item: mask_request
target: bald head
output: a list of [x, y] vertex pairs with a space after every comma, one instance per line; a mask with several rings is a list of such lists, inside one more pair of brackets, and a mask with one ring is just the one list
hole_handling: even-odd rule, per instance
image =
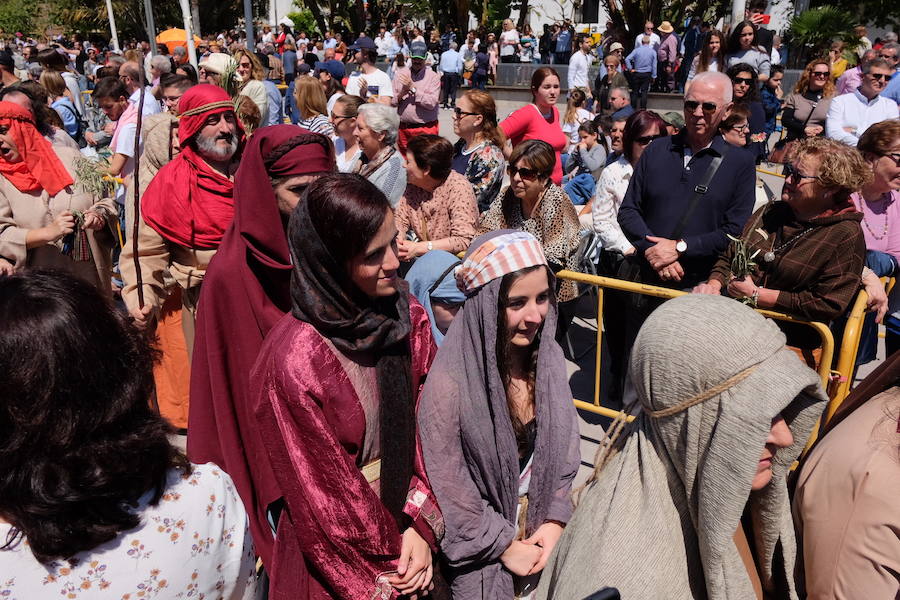
[[143, 80], [141, 71], [141, 67], [137, 62], [129, 61], [121, 65], [119, 69], [119, 76], [125, 78], [124, 84], [129, 95], [138, 90]]
[[701, 85], [716, 91], [720, 94], [719, 98], [722, 103], [730, 103], [733, 98], [733, 88], [732, 83], [729, 77], [723, 73], [712, 71], [706, 71], [696, 75], [691, 83], [691, 91], [694, 86]]
[[332, 60], [335, 58], [335, 51], [333, 48], [329, 48], [324, 51], [324, 52], [323, 56], [325, 61]]
[[711, 71], [707, 71], [697, 75], [693, 80], [690, 87], [685, 95], [684, 108], [685, 129], [691, 149], [695, 152], [709, 144], [716, 133], [718, 127], [722, 120], [730, 110], [732, 104], [733, 92], [731, 80], [725, 74]]

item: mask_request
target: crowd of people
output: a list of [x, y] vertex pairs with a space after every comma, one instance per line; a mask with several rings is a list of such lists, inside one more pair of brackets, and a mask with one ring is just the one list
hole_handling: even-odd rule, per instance
[[[839, 43], [806, 64], [792, 93], [781, 91], [786, 50], [764, 24], [765, 2], [751, 0], [744, 19], [724, 32], [691, 18], [682, 37], [668, 21], [631, 33], [609, 26], [599, 45], [564, 22], [546, 26], [541, 37], [506, 20], [499, 32], [381, 26], [378, 32], [296, 33], [288, 22], [262, 28], [254, 44], [231, 32], [198, 43], [195, 70], [184, 45], [131, 44], [122, 52], [78, 39], [37, 42], [18, 35], [0, 53], [0, 449], [0, 597], [106, 597], [563, 599], [598, 598], [890, 598], [900, 594], [899, 536], [900, 292], [882, 283], [900, 270], [900, 48], [893, 33], [871, 43], [861, 28], [858, 47]], [[607, 290], [598, 323], [605, 331], [603, 385], [624, 410], [606, 430], [586, 483], [574, 484], [584, 457], [563, 346], [586, 289], [560, 272], [585, 272], [693, 293], [670, 300]], [[833, 325], [836, 334], [861, 289], [870, 300], [857, 363], [875, 360], [879, 323], [885, 324], [887, 359], [820, 431], [811, 452], [802, 453], [826, 407], [820, 339], [799, 322], [767, 320], [755, 307]], [[535, 63], [530, 102], [503, 116], [489, 89], [498, 63]], [[757, 165], [765, 160], [783, 164], [784, 185], [779, 197], [758, 198]], [[647, 108], [649, 90], [683, 93], [683, 110], [661, 113]], [[440, 123], [441, 108], [452, 111], [452, 134]]]

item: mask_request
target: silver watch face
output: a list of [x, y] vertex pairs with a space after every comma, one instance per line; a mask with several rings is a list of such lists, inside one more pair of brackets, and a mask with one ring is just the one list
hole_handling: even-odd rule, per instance
[[676, 244], [676, 250], [679, 252], [683, 252], [687, 249], [687, 245], [685, 241], [681, 240], [683, 241], [678, 241]]

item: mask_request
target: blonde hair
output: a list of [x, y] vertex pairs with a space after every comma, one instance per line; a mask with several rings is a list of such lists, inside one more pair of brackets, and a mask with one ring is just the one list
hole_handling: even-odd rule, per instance
[[498, 126], [496, 105], [494, 99], [488, 92], [477, 89], [472, 89], [465, 92], [463, 96], [472, 106], [472, 111], [477, 113], [482, 116], [481, 132], [481, 136], [501, 149], [505, 146], [506, 138], [502, 130]]
[[836, 197], [838, 204], [848, 199], [851, 193], [856, 192], [873, 179], [873, 172], [871, 167], [864, 159], [861, 153], [857, 149], [831, 139], [819, 137], [810, 137], [799, 141], [794, 154], [794, 160], [798, 162], [808, 156], [817, 157], [821, 162], [819, 167], [818, 180], [823, 187], [838, 190]]
[[59, 72], [45, 69], [41, 74], [39, 80], [40, 85], [44, 87], [52, 99], [64, 96], [67, 89], [65, 81]]
[[[235, 51], [232, 57], [237, 64], [240, 64], [241, 59], [245, 56], [247, 57], [251, 64], [251, 70], [250, 79], [262, 81], [264, 79], [265, 73], [261, 63], [256, 55], [244, 49], [240, 49]], [[247, 82], [243, 82], [243, 86]]]
[[321, 84], [318, 80], [312, 77], [302, 76], [295, 79], [295, 83], [294, 96], [298, 110], [303, 119], [308, 119], [318, 115], [327, 115], [327, 100]]

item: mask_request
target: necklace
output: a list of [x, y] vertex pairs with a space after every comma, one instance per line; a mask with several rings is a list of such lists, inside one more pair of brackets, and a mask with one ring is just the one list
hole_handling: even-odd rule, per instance
[[[876, 240], [880, 241], [887, 235], [889, 226], [889, 216], [887, 211], [887, 207], [885, 207], [884, 220], [882, 231], [880, 236], [874, 232], [872, 228], [869, 224], [865, 216], [863, 218], [863, 222], [866, 228], [873, 237]], [[866, 202], [864, 198], [862, 202]]]
[[790, 247], [800, 239], [813, 230], [816, 227], [810, 227], [800, 233], [778, 247], [774, 247], [774, 241], [772, 249], [764, 254], [763, 258], [766, 263], [770, 263], [774, 261], [776, 257], [776, 254]]

